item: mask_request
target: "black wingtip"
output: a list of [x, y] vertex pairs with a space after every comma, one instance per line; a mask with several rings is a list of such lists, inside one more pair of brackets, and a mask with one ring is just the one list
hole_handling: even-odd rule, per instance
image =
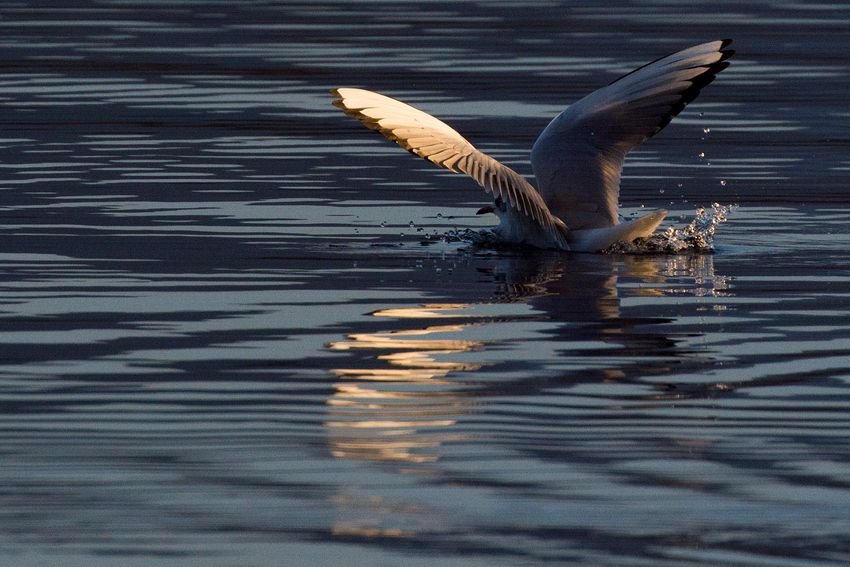
[[725, 49], [734, 41], [728, 38], [721, 40], [721, 46], [719, 50], [718, 50], [722, 55], [721, 61], [725, 61], [731, 57], [736, 53], [736, 50], [730, 49]]
[[[691, 85], [682, 93], [679, 101], [672, 107], [667, 115], [654, 131], [647, 137], [652, 137], [660, 131], [691, 102], [699, 95], [702, 89], [712, 82], [716, 79], [717, 74], [729, 67], [730, 63], [728, 59], [734, 55], [737, 51], [725, 48], [732, 43], [733, 39], [723, 39], [720, 46], [716, 51], [722, 55], [719, 60], [704, 67], [704, 71], [699, 75], [691, 80]], [[665, 56], [643, 67], [646, 67], [669, 56]]]
[[[717, 69], [712, 76], [724, 69], [728, 66], [728, 62], [725, 66], [718, 68], [722, 63], [734, 55], [737, 51], [729, 49], [724, 49], [733, 42], [733, 39], [728, 39], [718, 40], [721, 42], [721, 46], [717, 50], [717, 52], [721, 53], [721, 59], [708, 67], [711, 69]], [[610, 84], [616, 83], [656, 63], [676, 54], [679, 52], [674, 52], [647, 63], [620, 77], [615, 80]], [[714, 42], [707, 42], [705, 45], [709, 44]]]

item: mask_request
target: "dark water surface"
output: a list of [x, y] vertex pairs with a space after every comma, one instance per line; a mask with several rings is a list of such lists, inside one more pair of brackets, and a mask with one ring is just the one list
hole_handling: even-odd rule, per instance
[[[850, 200], [847, 179], [850, 168], [850, 10], [841, 3], [645, 1], [608, 5], [549, 2], [105, 2], [5, 2], [0, 14], [0, 563], [15, 566], [515, 565], [812, 567], [850, 565]], [[330, 88], [351, 85], [385, 92], [444, 118], [481, 149], [528, 175], [527, 153], [539, 132], [564, 106], [637, 66], [683, 47], [723, 37], [735, 38], [733, 64], [662, 133], [629, 156], [621, 196], [624, 215], [664, 206], [677, 227], [714, 202], [741, 205], [717, 231], [715, 255], [588, 255], [522, 250], [484, 250], [440, 238], [449, 231], [493, 223], [473, 213], [490, 199], [471, 181], [412, 157], [331, 107]]]

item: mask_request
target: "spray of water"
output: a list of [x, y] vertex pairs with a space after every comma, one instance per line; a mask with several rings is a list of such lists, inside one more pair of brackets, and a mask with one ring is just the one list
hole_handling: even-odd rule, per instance
[[[671, 226], [664, 231], [629, 243], [617, 243], [604, 250], [603, 253], [656, 254], [709, 253], [714, 251], [714, 237], [717, 226], [727, 220], [727, 216], [736, 210], [738, 205], [721, 205], [713, 202], [711, 211], [701, 208], [697, 210], [694, 220], [684, 228], [678, 229]], [[466, 243], [483, 248], [504, 248], [512, 246], [504, 242], [490, 230], [477, 231], [470, 229], [459, 230], [456, 228], [445, 233], [440, 239], [444, 242], [457, 242]]]
[[701, 208], [696, 211], [696, 215], [693, 221], [683, 228], [677, 229], [671, 226], [664, 231], [647, 237], [638, 239], [630, 243], [616, 243], [603, 252], [607, 253], [660, 253], [667, 254], [690, 253], [710, 253], [714, 251], [714, 237], [717, 226], [727, 220], [728, 215], [732, 213], [737, 209], [738, 205], [721, 205], [713, 202], [711, 211]]

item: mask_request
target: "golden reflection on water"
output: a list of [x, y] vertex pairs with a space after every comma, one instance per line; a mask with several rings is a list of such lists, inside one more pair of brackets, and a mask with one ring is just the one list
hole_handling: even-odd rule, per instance
[[[421, 338], [430, 335], [463, 332], [469, 325], [455, 324], [428, 327], [423, 329], [349, 335], [346, 340], [327, 345], [333, 350], [370, 349], [395, 351], [375, 357], [384, 364], [378, 368], [340, 368], [331, 371], [342, 381], [334, 385], [336, 391], [327, 401], [330, 411], [325, 425], [333, 431], [329, 441], [332, 454], [338, 458], [363, 460], [423, 463], [437, 461], [437, 455], [422, 450], [436, 447], [445, 440], [462, 438], [460, 436], [434, 433], [432, 428], [445, 428], [455, 424], [457, 413], [466, 411], [465, 395], [451, 391], [456, 382], [444, 378], [450, 373], [481, 369], [485, 364], [436, 360], [436, 357], [472, 351], [483, 347], [484, 341], [436, 338]], [[471, 305], [457, 304], [429, 304], [417, 308], [391, 309], [374, 312], [373, 316], [416, 319], [470, 316]], [[362, 382], [374, 383], [375, 387], [365, 387]]]
[[[484, 364], [442, 360], [436, 358], [483, 349], [485, 341], [445, 338], [446, 334], [459, 335], [475, 322], [468, 324], [437, 325], [419, 329], [348, 335], [345, 340], [332, 343], [327, 348], [339, 351], [362, 349], [385, 351], [374, 358], [378, 365], [367, 368], [339, 368], [331, 371], [339, 378], [327, 403], [328, 415], [325, 424], [328, 431], [327, 442], [331, 455], [339, 459], [403, 465], [397, 472], [408, 474], [431, 474], [435, 471], [427, 467], [439, 459], [437, 448], [443, 443], [467, 439], [466, 435], [451, 433], [449, 428], [456, 426], [458, 416], [472, 412], [469, 395], [457, 390], [458, 382], [445, 378], [451, 373], [480, 369]], [[354, 487], [332, 497], [338, 516], [332, 528], [333, 535], [348, 537], [412, 538], [417, 530], [409, 528], [410, 518], [419, 518], [424, 513], [409, 503], [361, 493]], [[471, 317], [474, 306], [462, 304], [430, 304], [415, 308], [389, 309], [373, 312], [372, 316], [426, 321], [445, 317], [462, 318]]]
[[[465, 315], [462, 313], [446, 313], [446, 311], [462, 311], [475, 308], [474, 306], [465, 304], [425, 304], [416, 308], [409, 308], [387, 309], [374, 312], [372, 315], [380, 317], [394, 317], [418, 319], [460, 317]], [[471, 313], [464, 316], [473, 316]]]

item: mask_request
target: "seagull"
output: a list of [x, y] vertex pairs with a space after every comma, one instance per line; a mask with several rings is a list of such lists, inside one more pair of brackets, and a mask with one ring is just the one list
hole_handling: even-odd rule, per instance
[[551, 121], [532, 146], [531, 163], [538, 190], [518, 173], [478, 150], [455, 130], [437, 118], [395, 99], [371, 91], [354, 88], [339, 88], [331, 91], [337, 98], [332, 104], [410, 152], [446, 169], [469, 175], [496, 198], [494, 203], [479, 210], [478, 214], [495, 213], [501, 222], [492, 230], [504, 242], [579, 252], [599, 252], [618, 242], [628, 242], [651, 235], [669, 212], [661, 209], [629, 222], [620, 222], [618, 211], [620, 177], [625, 157], [629, 151], [660, 131], [726, 67], [735, 51], [727, 48], [733, 40], [726, 39], [702, 44], [661, 58], [637, 69], [575, 102]]

